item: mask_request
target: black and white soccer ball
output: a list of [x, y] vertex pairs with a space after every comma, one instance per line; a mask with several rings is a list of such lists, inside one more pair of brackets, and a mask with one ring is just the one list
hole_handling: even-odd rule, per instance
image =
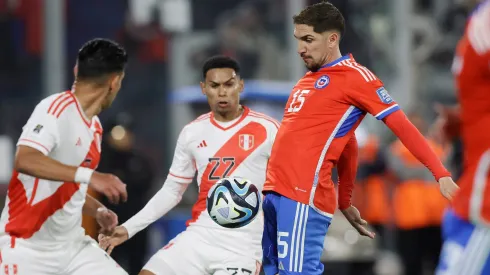
[[237, 177], [228, 177], [220, 180], [212, 186], [207, 195], [207, 210], [211, 218], [218, 224], [227, 228], [237, 228], [242, 227], [250, 223], [256, 216], [259, 211], [260, 203], [260, 197], [258, 188], [249, 181], [249, 180]]

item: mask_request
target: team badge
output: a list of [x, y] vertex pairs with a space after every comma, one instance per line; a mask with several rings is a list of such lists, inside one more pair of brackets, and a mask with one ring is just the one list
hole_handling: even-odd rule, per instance
[[330, 80], [328, 76], [326, 75], [324, 75], [317, 79], [317, 80], [315, 84], [315, 88], [317, 89], [321, 89], [326, 87], [329, 84]]
[[254, 135], [246, 134], [242, 134], [240, 135], [239, 136], [239, 147], [244, 150], [247, 151], [253, 148], [254, 144]]
[[38, 124], [33, 130], [33, 132], [39, 134], [43, 127], [43, 125]]
[[392, 97], [390, 96], [387, 90], [384, 87], [380, 87], [376, 92], [378, 96], [383, 103], [388, 104], [392, 103], [393, 101]]

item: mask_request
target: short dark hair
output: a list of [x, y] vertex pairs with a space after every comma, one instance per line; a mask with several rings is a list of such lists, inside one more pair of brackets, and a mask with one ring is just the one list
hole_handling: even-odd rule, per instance
[[240, 66], [238, 62], [234, 59], [230, 57], [222, 55], [217, 55], [219, 56], [214, 56], [207, 59], [204, 63], [202, 69], [202, 75], [203, 79], [205, 79], [208, 71], [212, 69], [223, 68], [229, 68], [234, 70], [237, 75], [240, 75]]
[[128, 60], [127, 54], [123, 47], [111, 40], [99, 38], [96, 38], [85, 43], [79, 51], [77, 58], [77, 65], [78, 69], [77, 74], [78, 79], [83, 80], [100, 81], [110, 74], [115, 73], [122, 73], [124, 70]]
[[321, 33], [333, 30], [337, 31], [341, 34], [343, 34], [345, 26], [345, 21], [343, 16], [341, 12], [332, 4], [326, 1], [315, 4], [309, 6], [304, 9], [298, 14], [293, 17], [294, 24], [302, 24], [307, 25], [313, 27], [314, 32]]

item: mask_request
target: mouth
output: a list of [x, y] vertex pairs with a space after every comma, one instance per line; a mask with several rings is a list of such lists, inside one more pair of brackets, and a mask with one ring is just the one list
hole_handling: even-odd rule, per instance
[[219, 101], [218, 104], [219, 107], [223, 108], [227, 107], [229, 103], [226, 101]]

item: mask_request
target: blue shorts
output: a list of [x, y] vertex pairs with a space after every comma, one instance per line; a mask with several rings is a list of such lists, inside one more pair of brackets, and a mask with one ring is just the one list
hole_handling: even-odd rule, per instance
[[440, 257], [439, 264], [437, 268], [436, 275], [457, 275], [461, 274], [468, 275], [482, 275], [490, 274], [490, 260], [489, 256], [490, 250], [490, 228], [477, 226], [456, 216], [451, 210], [446, 212], [443, 223], [443, 236], [444, 242]]
[[263, 264], [265, 275], [280, 274], [306, 274], [310, 275], [323, 274], [323, 265], [320, 261], [323, 250], [324, 240], [332, 219], [319, 213], [308, 205], [300, 203], [275, 193], [267, 193], [264, 198], [263, 202], [264, 224], [264, 230], [262, 242], [263, 254]]

